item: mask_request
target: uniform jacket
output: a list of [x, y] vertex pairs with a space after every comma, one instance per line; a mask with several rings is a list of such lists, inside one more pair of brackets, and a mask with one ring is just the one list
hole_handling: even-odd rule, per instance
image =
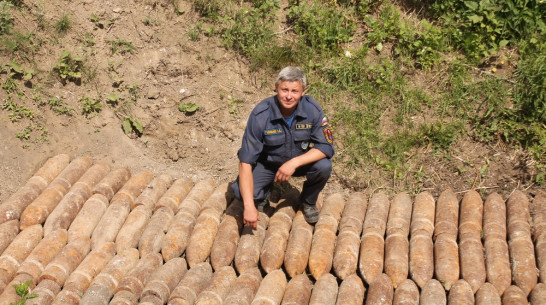
[[254, 108], [249, 117], [243, 138], [242, 145], [238, 152], [239, 161], [246, 163], [253, 164], [258, 161], [269, 164], [279, 166], [292, 158], [303, 154], [312, 148], [320, 150], [330, 159], [334, 153], [332, 133], [327, 119], [318, 103], [311, 97], [307, 95], [302, 96], [295, 111], [295, 116], [291, 126], [287, 125], [279, 109], [277, 96], [276, 95], [263, 100]]

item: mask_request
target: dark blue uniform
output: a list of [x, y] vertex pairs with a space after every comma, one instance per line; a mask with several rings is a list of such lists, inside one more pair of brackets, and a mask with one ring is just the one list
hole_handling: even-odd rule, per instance
[[[327, 120], [319, 104], [311, 96], [303, 95], [300, 100], [295, 111], [292, 123], [289, 127], [279, 109], [277, 96], [270, 97], [260, 102], [250, 114], [242, 142], [242, 146], [238, 152], [239, 161], [252, 164], [254, 184], [254, 201], [262, 200], [267, 197], [276, 173], [279, 167], [289, 160], [303, 154], [312, 148], [318, 149], [328, 157], [296, 169], [294, 176], [301, 176], [305, 175], [307, 179], [304, 183], [300, 200], [312, 205], [316, 204], [319, 193], [324, 187], [331, 173], [332, 166], [330, 158], [334, 155], [334, 149], [331, 130]], [[238, 181], [232, 185], [236, 197], [241, 199]]]

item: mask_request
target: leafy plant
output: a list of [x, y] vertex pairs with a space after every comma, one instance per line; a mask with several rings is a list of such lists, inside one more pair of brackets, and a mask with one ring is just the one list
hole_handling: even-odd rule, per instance
[[178, 106], [179, 111], [183, 112], [187, 114], [192, 114], [199, 110], [200, 108], [200, 106], [196, 104], [192, 103], [180, 103]]
[[29, 285], [30, 286], [32, 282], [33, 281], [26, 281], [28, 282], [17, 284], [19, 285], [14, 285], [14, 289], [15, 289], [17, 295], [21, 297], [21, 298], [22, 299], [15, 303], [10, 303], [10, 305], [23, 305], [25, 304], [27, 300], [32, 299], [38, 297], [38, 295], [34, 293], [30, 293]]
[[71, 81], [80, 82], [82, 77], [83, 64], [83, 60], [79, 55], [74, 55], [69, 51], [65, 50], [61, 52], [61, 56], [59, 62], [53, 69], [61, 78], [63, 80], [67, 80]]
[[31, 80], [35, 73], [35, 71], [31, 68], [23, 68], [23, 66], [14, 61], [12, 61], [8, 66], [13, 76], [17, 77], [21, 77], [24, 80]]
[[440, 121], [432, 124], [425, 124], [421, 125], [421, 131], [425, 138], [427, 142], [432, 143], [434, 147], [439, 148], [446, 149], [450, 147], [452, 143], [456, 141], [459, 135], [464, 130], [464, 126], [457, 122], [453, 123], [448, 123]]
[[80, 101], [82, 104], [82, 114], [84, 114], [87, 118], [90, 114], [94, 113], [98, 113], [101, 111], [102, 105], [99, 99], [98, 98], [92, 99], [88, 97], [83, 97]]
[[510, 0], [499, 2], [489, 1], [440, 0], [433, 3], [431, 12], [435, 15], [442, 18], [448, 31], [450, 39], [465, 52], [466, 56], [475, 62], [495, 54], [503, 47], [511, 43], [528, 39], [537, 32], [546, 34], [546, 25], [543, 18], [546, 5], [545, 1], [537, 0], [526, 1], [518, 0]]
[[122, 128], [125, 134], [131, 134], [129, 133], [134, 132], [139, 136], [141, 136], [143, 132], [143, 126], [141, 122], [137, 119], [131, 116], [129, 116], [122, 119]]
[[112, 106], [114, 106], [118, 104], [120, 100], [120, 97], [116, 94], [114, 93], [110, 93], [106, 98], [106, 103]]

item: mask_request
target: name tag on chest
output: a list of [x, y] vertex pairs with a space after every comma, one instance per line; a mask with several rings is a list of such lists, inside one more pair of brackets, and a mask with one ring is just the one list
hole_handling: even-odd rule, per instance
[[278, 128], [274, 129], [270, 129], [264, 130], [264, 134], [267, 135], [274, 135], [281, 134], [283, 133], [282, 129]]
[[299, 130], [311, 129], [312, 127], [312, 123], [302, 123], [300, 124], [296, 124], [296, 129]]

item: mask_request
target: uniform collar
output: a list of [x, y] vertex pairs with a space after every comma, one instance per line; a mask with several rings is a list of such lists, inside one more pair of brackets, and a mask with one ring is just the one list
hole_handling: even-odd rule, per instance
[[[300, 100], [295, 110], [295, 116], [298, 117], [306, 118], [307, 116], [306, 112], [304, 111], [304, 107], [302, 104], [307, 101], [306, 100], [306, 95], [303, 95]], [[274, 120], [280, 119], [284, 119], [279, 107], [277, 94], [274, 97], [274, 103], [275, 107], [272, 107], [273, 113], [274, 114], [272, 118]]]

